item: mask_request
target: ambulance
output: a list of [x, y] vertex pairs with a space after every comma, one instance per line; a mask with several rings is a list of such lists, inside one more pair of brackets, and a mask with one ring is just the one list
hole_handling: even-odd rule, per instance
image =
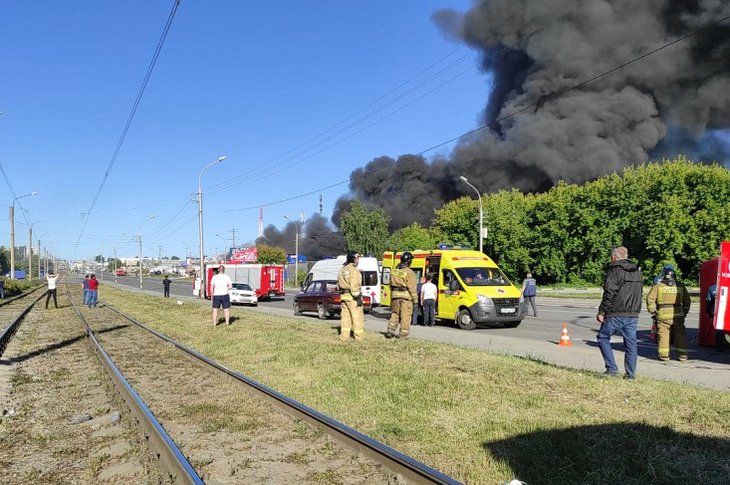
[[[442, 246], [434, 250], [412, 250], [413, 260], [410, 267], [416, 273], [419, 282], [421, 277], [429, 279], [436, 284], [438, 291], [435, 314], [438, 319], [455, 322], [458, 327], [469, 331], [480, 325], [500, 325], [511, 328], [517, 327], [525, 316], [526, 309], [520, 290], [512, 284], [491, 258], [479, 251], [446, 246]], [[400, 263], [401, 252], [387, 252], [383, 253], [381, 280], [381, 305], [390, 306], [390, 276], [392, 269]]]

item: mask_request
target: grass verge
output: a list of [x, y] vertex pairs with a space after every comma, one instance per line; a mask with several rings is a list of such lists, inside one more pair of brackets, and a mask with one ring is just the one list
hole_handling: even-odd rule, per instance
[[209, 305], [187, 302], [182, 307], [169, 300], [105, 288], [102, 299], [135, 316], [155, 328], [214, 359], [331, 416], [466, 483], [502, 483], [515, 477], [530, 483], [642, 484], [647, 483], [730, 483], [730, 393], [641, 378], [634, 382], [602, 378], [596, 373], [561, 369], [524, 359], [417, 340], [387, 340], [371, 332], [361, 344], [338, 342], [336, 320], [321, 322], [262, 314], [242, 308], [233, 308], [234, 326], [211, 327]]

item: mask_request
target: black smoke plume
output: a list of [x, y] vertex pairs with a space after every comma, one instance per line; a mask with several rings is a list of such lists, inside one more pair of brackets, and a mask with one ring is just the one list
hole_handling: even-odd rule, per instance
[[[299, 253], [307, 256], [310, 260], [315, 261], [323, 258], [344, 254], [346, 243], [341, 233], [333, 229], [324, 217], [319, 214], [315, 213], [300, 226], [299, 235]], [[295, 254], [296, 244], [296, 227], [294, 222], [288, 222], [281, 231], [273, 225], [267, 226], [264, 230], [263, 237], [258, 240], [267, 244], [284, 248], [290, 254]]]
[[716, 160], [727, 164], [730, 121], [730, 21], [725, 21], [669, 47], [589, 83], [584, 82], [730, 15], [730, 2], [716, 0], [475, 0], [471, 8], [463, 14], [448, 9], [437, 12], [433, 19], [445, 34], [481, 51], [481, 68], [493, 79], [488, 103], [483, 112], [483, 129], [460, 141], [448, 159], [427, 162], [420, 157], [378, 158], [352, 173], [351, 196], [339, 199], [334, 221], [353, 197], [370, 206], [381, 206], [392, 216], [392, 230], [416, 221], [426, 225], [432, 220], [434, 208], [455, 197], [474, 192], [458, 179], [462, 174], [483, 193], [514, 187], [527, 192], [547, 190], [559, 180], [577, 184], [637, 163], [682, 153], [698, 161]]

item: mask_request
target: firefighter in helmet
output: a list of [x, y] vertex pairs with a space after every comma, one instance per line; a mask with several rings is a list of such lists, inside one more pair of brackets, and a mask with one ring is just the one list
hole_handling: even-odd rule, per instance
[[413, 257], [412, 253], [407, 251], [401, 254], [400, 264], [392, 270], [390, 279], [391, 283], [391, 316], [387, 326], [386, 338], [391, 338], [395, 336], [396, 329], [400, 324], [399, 338], [403, 339], [407, 338], [410, 330], [413, 308], [413, 304], [418, 301], [417, 288], [417, 278], [415, 273], [410, 267]]
[[647, 308], [657, 322], [658, 359], [664, 361], [669, 361], [670, 339], [674, 342], [678, 355], [678, 361], [686, 361], [688, 357], [688, 346], [684, 322], [690, 308], [691, 300], [686, 288], [676, 281], [676, 272], [672, 269], [666, 271], [662, 280], [651, 288], [646, 298]]
[[362, 277], [360, 272], [357, 268], [359, 254], [349, 250], [346, 258], [346, 262], [340, 270], [338, 276], [338, 285], [341, 295], [341, 316], [340, 339], [347, 342], [350, 338], [351, 328], [355, 341], [362, 341], [364, 332], [364, 322], [363, 307], [361, 291], [361, 285]]

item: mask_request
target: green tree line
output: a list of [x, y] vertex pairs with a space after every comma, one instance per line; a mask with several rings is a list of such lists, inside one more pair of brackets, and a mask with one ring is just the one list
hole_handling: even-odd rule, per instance
[[[483, 196], [484, 224], [488, 231], [483, 250], [497, 261], [505, 272], [513, 278], [520, 278], [528, 269], [543, 283], [601, 284], [608, 264], [610, 248], [619, 245], [627, 246], [631, 259], [641, 266], [647, 281], [666, 263], [673, 264], [681, 278], [688, 282], [697, 282], [700, 263], [718, 255], [720, 241], [730, 239], [730, 172], [720, 165], [693, 163], [682, 156], [674, 160], [646, 164], [625, 169], [621, 174], [608, 175], [581, 185], [560, 183], [547, 192], [538, 194], [524, 194], [517, 190], [504, 190]], [[366, 227], [351, 220], [342, 231], [352, 249], [363, 251], [365, 247], [381, 250], [430, 249], [441, 243], [478, 248], [478, 200], [463, 196], [437, 209], [430, 228], [415, 224], [398, 230], [374, 243], [372, 235], [381, 233], [388, 223], [387, 217], [376, 211], [368, 213], [367, 239], [359, 249], [359, 239], [346, 231], [351, 227]], [[362, 218], [363, 207], [355, 202], [352, 212]]]

